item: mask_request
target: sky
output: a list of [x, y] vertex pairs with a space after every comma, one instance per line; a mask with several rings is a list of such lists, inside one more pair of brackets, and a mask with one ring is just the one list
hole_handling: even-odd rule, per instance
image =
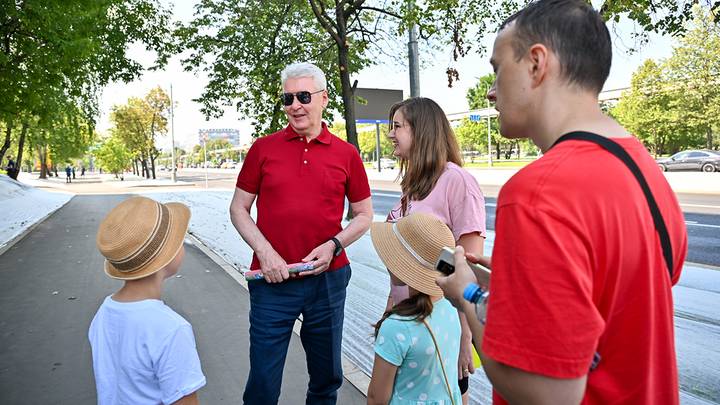
[[[198, 143], [198, 129], [234, 128], [240, 131], [242, 143], [250, 141], [253, 131], [251, 120], [241, 116], [232, 108], [228, 108], [222, 118], [206, 121], [200, 110], [200, 105], [191, 100], [200, 96], [207, 81], [205, 76], [183, 71], [179, 56], [174, 56], [163, 71], [146, 72], [138, 79], [130, 83], [112, 83], [103, 90], [100, 100], [101, 112], [97, 128], [100, 133], [106, 133], [111, 126], [109, 117], [112, 106], [126, 103], [129, 97], [142, 97], [155, 87], [160, 86], [170, 93], [171, 84], [174, 103], [174, 136], [176, 145], [187, 149]], [[489, 62], [489, 55], [495, 35], [488, 35], [484, 41], [487, 51], [483, 56], [473, 53], [452, 64], [460, 73], [460, 79], [449, 89], [445, 72], [451, 61], [450, 50], [437, 52], [432, 55], [425, 54], [421, 62], [420, 81], [421, 96], [433, 98], [448, 114], [468, 111], [466, 91], [477, 83], [477, 78], [492, 72]], [[613, 32], [613, 62], [610, 74], [605, 86], [605, 90], [628, 87], [633, 72], [647, 59], [669, 58], [672, 50], [673, 40], [667, 37], [652, 35], [649, 42], [637, 52], [629, 55], [627, 48], [635, 45], [630, 35], [634, 29], [631, 23], [623, 20]], [[358, 87], [373, 88], [402, 89], [405, 97], [409, 97], [409, 80], [407, 66], [380, 64], [365, 69], [352, 77], [350, 81], [358, 79]], [[166, 0], [172, 5], [175, 20], [187, 22], [192, 19], [195, 1], [185, 0]], [[135, 45], [129, 47], [129, 56], [149, 67], [154, 55]], [[170, 149], [170, 132], [167, 137], [158, 139], [158, 146], [163, 149]], [[407, 48], [403, 47], [397, 51], [407, 55]]]

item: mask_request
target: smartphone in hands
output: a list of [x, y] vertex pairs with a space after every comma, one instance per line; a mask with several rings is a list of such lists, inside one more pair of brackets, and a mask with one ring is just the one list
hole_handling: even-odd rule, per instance
[[[436, 270], [437, 270], [446, 275], [450, 275], [455, 271], [454, 256], [454, 249], [449, 247], [443, 247], [443, 248], [436, 264]], [[473, 271], [478, 279], [478, 283], [485, 286], [489, 285], [490, 281], [491, 269], [476, 263], [472, 263], [466, 260], [467, 263]]]

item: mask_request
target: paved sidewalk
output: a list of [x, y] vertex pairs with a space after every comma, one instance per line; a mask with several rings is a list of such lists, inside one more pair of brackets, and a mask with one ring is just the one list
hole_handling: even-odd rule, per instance
[[[76, 196], [0, 257], [0, 402], [5, 405], [20, 404], [94, 404], [96, 396], [87, 331], [93, 315], [104, 298], [120, 286], [120, 282], [106, 277], [102, 271], [102, 258], [95, 248], [95, 233], [100, 220], [114, 205], [128, 197], [121, 195]], [[201, 404], [240, 404], [248, 370], [248, 321], [249, 299], [248, 292], [196, 247], [186, 243], [186, 256], [178, 277], [166, 281], [164, 300], [193, 325], [202, 364], [208, 383], [199, 393]], [[284, 376], [281, 404], [304, 404], [308, 378], [305, 365], [305, 358], [299, 338], [292, 335]], [[339, 393], [338, 404], [365, 404], [366, 398], [346, 380]]]

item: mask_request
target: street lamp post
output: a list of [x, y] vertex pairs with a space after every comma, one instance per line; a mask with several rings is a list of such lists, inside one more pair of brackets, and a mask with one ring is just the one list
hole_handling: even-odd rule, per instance
[[492, 158], [491, 132], [491, 130], [490, 105], [489, 99], [486, 97], [489, 92], [489, 87], [486, 82], [485, 85], [486, 93], [485, 91], [486, 106], [487, 128], [488, 152], [488, 167], [493, 167]]
[[172, 84], [170, 84], [170, 86], [171, 114], [171, 161], [172, 168], [171, 177], [173, 182], [177, 182], [176, 171], [176, 161], [174, 141], [174, 106], [173, 97]]
[[207, 139], [207, 135], [203, 135], [203, 145], [204, 157], [205, 177], [205, 188], [208, 188], [208, 170], [207, 153], [207, 149], [206, 145]]

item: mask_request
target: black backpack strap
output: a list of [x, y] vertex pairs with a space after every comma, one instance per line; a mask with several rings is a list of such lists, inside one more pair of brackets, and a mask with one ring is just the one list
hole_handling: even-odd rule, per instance
[[641, 187], [649, 206], [655, 227], [659, 235], [664, 257], [669, 273], [671, 281], [673, 276], [673, 256], [671, 242], [667, 228], [656, 201], [645, 178], [637, 165], [627, 152], [616, 142], [608, 138], [592, 133], [580, 131], [574, 131], [561, 136], [553, 145], [569, 140], [579, 140], [591, 142], [599, 145], [618, 158], [629, 168]]

